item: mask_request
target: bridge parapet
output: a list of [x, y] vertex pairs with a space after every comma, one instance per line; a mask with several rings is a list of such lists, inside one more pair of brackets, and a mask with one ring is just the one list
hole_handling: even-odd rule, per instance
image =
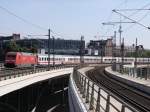
[[7, 79], [3, 80], [0, 81], [0, 96], [2, 96], [13, 91], [17, 90], [22, 88], [33, 84], [38, 82], [46, 80], [50, 80], [51, 78], [55, 78], [68, 75], [72, 73], [73, 71], [73, 67], [64, 67], [66, 68], [60, 67], [62, 68], [57, 69], [59, 68], [54, 68], [48, 71], [46, 71], [46, 70], [42, 72], [43, 71], [39, 72], [32, 72], [34, 73], [26, 72], [31, 74], [24, 74], [26, 73], [20, 74], [16, 74], [16, 76], [15, 77], [11, 76]]
[[69, 65], [67, 66], [62, 66], [54, 67], [50, 67], [49, 69], [46, 67], [37, 68], [33, 68], [19, 69], [13, 69], [1, 70], [0, 73], [0, 81], [6, 80], [19, 77], [30, 75], [37, 73], [39, 73], [49, 71], [62, 69], [72, 67], [75, 65]]
[[76, 95], [80, 98], [77, 99], [82, 100], [77, 102], [82, 104], [79, 105], [81, 105], [80, 108], [82, 107], [83, 108], [79, 111], [81, 112], [85, 112], [89, 111], [96, 112], [138, 112], [138, 111], [126, 103], [122, 100], [120, 99], [109, 91], [99, 85], [98, 85], [91, 80], [86, 76], [82, 74], [78, 70], [74, 70], [74, 72], [71, 76], [71, 78], [73, 82], [73, 86], [75, 86]]

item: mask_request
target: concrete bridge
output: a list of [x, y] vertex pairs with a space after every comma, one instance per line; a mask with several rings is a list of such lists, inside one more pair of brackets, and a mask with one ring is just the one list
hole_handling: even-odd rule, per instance
[[[0, 103], [0, 111], [7, 112], [20, 112], [33, 111], [32, 109], [36, 110], [34, 106], [38, 106], [38, 101], [41, 96], [41, 94], [45, 93], [45, 90], [49, 90], [50, 93], [54, 92], [54, 89], [60, 88], [60, 89], [64, 90], [65, 87], [63, 79], [64, 81], [73, 71], [73, 67], [55, 67], [51, 68], [50, 69], [50, 70], [45, 69], [35, 70], [30, 70], [22, 72], [16, 72], [16, 74], [3, 76], [4, 77], [0, 77], [0, 94], [1, 98]], [[54, 86], [58, 86], [59, 87], [54, 87]]]
[[[3, 100], [7, 102], [7, 94], [10, 94], [17, 90], [21, 92], [16, 93], [18, 94], [16, 95], [23, 93], [19, 90], [28, 86], [35, 85], [37, 85], [29, 88], [33, 88], [28, 91], [33, 91], [31, 96], [28, 99], [32, 98], [35, 93], [35, 96], [40, 96], [38, 95], [37, 94], [39, 90], [39, 86], [40, 85], [42, 84], [38, 82], [48, 81], [45, 83], [50, 83], [52, 78], [53, 79], [60, 77], [66, 76], [70, 76], [69, 83], [69, 88], [68, 92], [69, 100], [69, 106], [70, 112], [90, 112], [88, 111], [98, 112], [102, 111], [103, 112], [138, 112], [138, 111], [123, 101], [113, 94], [101, 87], [100, 87], [89, 79], [85, 74], [85, 72], [94, 68], [94, 66], [87, 66], [89, 67], [85, 67], [78, 69], [73, 68], [75, 67], [64, 67], [54, 68], [48, 71], [46, 70], [30, 72], [27, 75], [26, 73], [18, 74], [11, 76], [1, 77], [0, 80], [0, 96], [2, 97], [4, 96]], [[21, 107], [17, 106], [19, 107], [19, 109], [15, 109], [6, 103], [4, 103], [0, 102], [0, 104], [3, 108], [7, 108], [9, 107], [8, 111], [17, 112], [21, 110]], [[33, 105], [35, 106], [32, 106], [32, 112], [36, 110], [37, 105]], [[27, 96], [28, 92], [23, 94], [25, 95], [23, 96]], [[16, 100], [20, 101], [20, 97]], [[27, 104], [29, 104], [28, 100], [27, 99]], [[18, 103], [18, 105], [21, 105], [21, 104]], [[40, 91], [43, 90], [42, 88]], [[59, 81], [56, 82], [59, 83]], [[42, 86], [40, 86], [40, 87], [44, 87]]]

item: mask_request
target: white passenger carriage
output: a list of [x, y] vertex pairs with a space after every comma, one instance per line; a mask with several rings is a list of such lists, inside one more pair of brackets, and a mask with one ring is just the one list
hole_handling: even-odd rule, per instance
[[[38, 64], [41, 65], [48, 65], [48, 59], [49, 61], [48, 56], [49, 55], [38, 55]], [[61, 64], [63, 64], [66, 60], [66, 56], [62, 55], [55, 55], [54, 59], [54, 63], [58, 65]], [[50, 59], [50, 64], [53, 64], [53, 57], [51, 54]]]
[[[53, 64], [53, 61], [54, 60], [55, 65], [68, 64], [79, 64], [80, 62], [80, 56], [70, 55], [55, 55], [54, 58], [55, 59], [53, 59], [53, 55], [51, 53], [50, 58], [50, 64]], [[115, 61], [117, 62], [115, 63], [119, 63], [122, 62], [122, 58], [120, 57], [108, 57], [92, 56], [84, 56], [84, 63], [92, 63], [94, 64], [103, 62], [101, 63], [111, 63]], [[48, 55], [46, 54], [44, 55], [38, 54], [38, 64], [41, 65], [48, 65]], [[131, 63], [135, 61], [135, 58], [131, 57], [124, 57], [124, 63], [128, 63], [127, 64]], [[137, 62], [140, 63], [145, 63], [149, 62], [150, 59], [148, 58], [137, 58]]]

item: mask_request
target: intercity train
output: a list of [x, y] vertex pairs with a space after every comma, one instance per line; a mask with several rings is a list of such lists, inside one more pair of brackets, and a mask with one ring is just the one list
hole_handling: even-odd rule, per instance
[[[50, 61], [49, 61], [48, 54], [38, 54], [34, 55], [30, 53], [16, 52], [8, 52], [6, 55], [5, 60], [5, 64], [3, 64], [7, 67], [17, 67], [26, 66], [43, 65], [48, 65], [48, 62], [50, 62], [50, 66], [51, 65], [54, 63], [56, 64], [54, 65], [71, 64], [79, 64], [80, 62], [80, 56], [70, 55], [50, 55]], [[90, 64], [91, 63], [95, 64], [98, 63], [112, 63], [114, 61], [118, 63], [119, 63], [123, 60], [122, 59], [121, 57], [108, 57], [92, 56], [84, 56], [84, 63]], [[124, 63], [131, 63], [135, 61], [135, 58], [131, 57], [124, 57]], [[137, 62], [140, 63], [145, 63], [149, 62], [150, 58], [137, 58]]]

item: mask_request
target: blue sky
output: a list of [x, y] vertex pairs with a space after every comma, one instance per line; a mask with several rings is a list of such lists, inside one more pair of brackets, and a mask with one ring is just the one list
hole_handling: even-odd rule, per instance
[[[0, 6], [6, 8], [10, 11], [32, 23], [36, 24], [44, 28], [44, 29], [37, 28], [20, 20], [9, 14], [0, 8], [0, 12], [1, 16], [0, 21], [0, 35], [4, 34], [21, 33], [22, 37], [31, 34], [47, 34], [47, 30], [49, 27], [55, 32], [60, 35], [53, 34], [56, 38], [75, 39], [80, 39], [80, 36], [83, 35], [85, 36], [85, 40], [88, 41], [92, 39], [95, 39], [94, 36], [105, 35], [113, 35], [114, 30], [118, 31], [118, 25], [113, 26], [104, 26], [100, 23], [111, 21], [120, 21], [120, 16], [116, 14], [111, 11], [113, 9], [136, 8], [140, 8], [149, 3], [150, 1], [146, 0], [0, 0]], [[138, 25], [131, 26], [131, 24], [122, 24], [123, 30], [122, 36], [125, 38], [126, 44], [132, 44], [135, 40], [136, 36], [138, 39], [140, 44], [144, 44], [146, 48], [150, 48], [150, 43], [149, 45], [150, 37], [149, 39], [150, 31]], [[143, 18], [140, 22], [146, 26], [150, 25], [150, 12], [142, 11], [130, 17], [136, 20]], [[121, 12], [127, 16], [134, 12]], [[102, 39], [102, 36], [96, 39]], [[150, 8], [149, 4], [146, 8]], [[33, 38], [39, 38], [38, 36]], [[45, 36], [40, 38], [46, 38]], [[107, 37], [103, 37], [104, 40]], [[128, 21], [127, 19], [123, 21]], [[118, 39], [119, 34], [117, 34]]]

